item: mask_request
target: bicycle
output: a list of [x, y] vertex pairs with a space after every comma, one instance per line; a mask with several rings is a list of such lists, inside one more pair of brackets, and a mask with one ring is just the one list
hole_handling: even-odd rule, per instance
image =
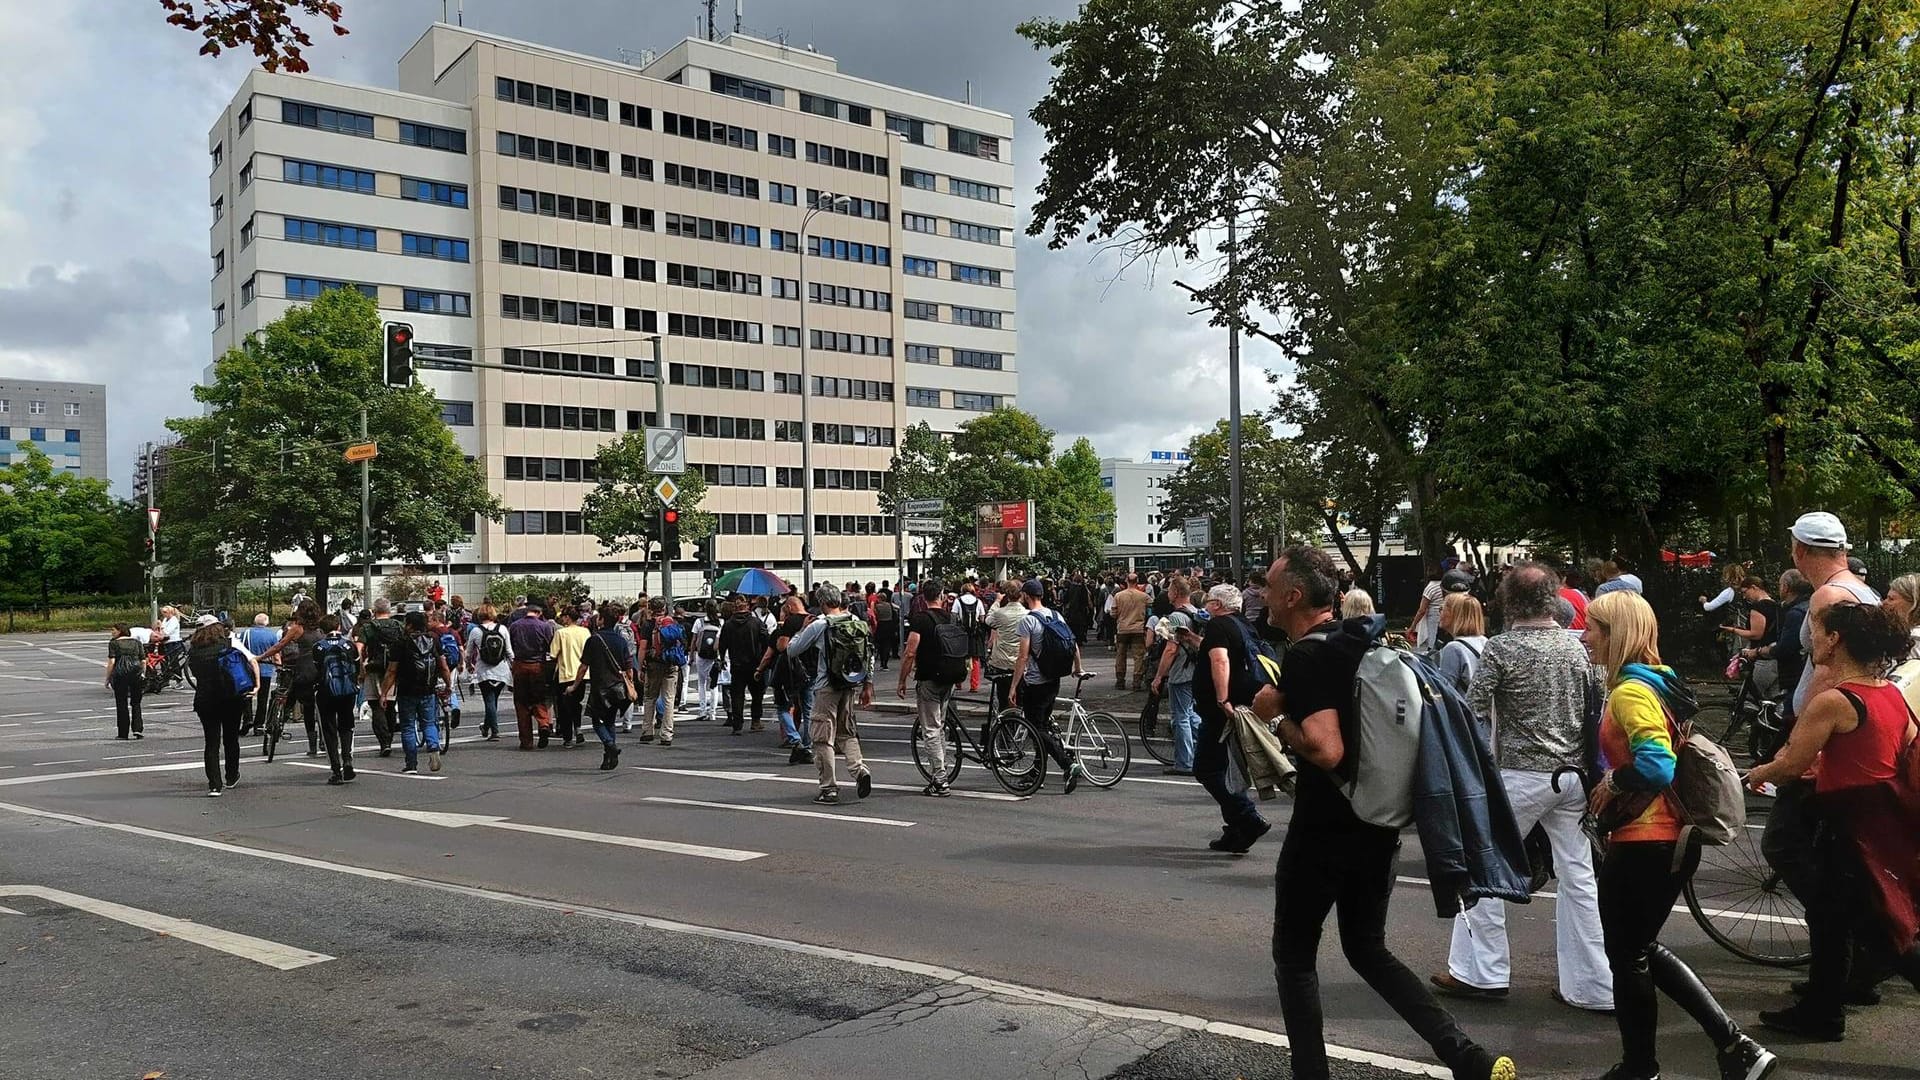
[[1770, 760], [1784, 742], [1784, 706], [1781, 698], [1763, 696], [1754, 681], [1755, 661], [1742, 658], [1735, 662], [1744, 676], [1730, 707], [1728, 723], [1719, 740], [1723, 746], [1735, 746], [1743, 727], [1746, 732], [1746, 754], [1750, 764], [1760, 764]]
[[148, 694], [159, 693], [177, 683], [183, 683], [190, 689], [197, 688], [197, 680], [185, 659], [185, 649], [170, 653], [163, 650], [158, 652], [149, 651], [145, 659], [144, 692]]
[[1138, 728], [1140, 743], [1150, 756], [1163, 765], [1176, 764], [1171, 719], [1161, 715], [1161, 708], [1170, 702], [1169, 696], [1150, 693], [1141, 715]]
[[991, 718], [981, 730], [981, 740], [976, 742], [971, 731], [960, 720], [952, 689], [942, 698], [943, 740], [945, 747], [945, 771], [937, 778], [922, 756], [922, 731], [917, 717], [911, 741], [915, 766], [928, 782], [952, 785], [964, 762], [971, 761], [989, 770], [1001, 786], [1016, 796], [1029, 796], [1038, 788], [1044, 777], [1045, 748], [1031, 728], [1004, 723], [1005, 712], [998, 718]]
[[[1060, 738], [1062, 746], [1073, 762], [1081, 766], [1088, 781], [1097, 787], [1110, 788], [1124, 778], [1131, 761], [1130, 739], [1124, 726], [1110, 712], [1088, 712], [1080, 696], [1084, 683], [1097, 673], [1077, 671], [1074, 695], [1067, 699], [1068, 721], [1063, 730], [1049, 718]], [[1036, 790], [1044, 780], [1046, 768], [1045, 739], [1026, 718], [1021, 708], [1011, 708], [1000, 713], [998, 725], [1017, 724], [1029, 729], [1028, 737], [1042, 752], [1035, 757], [1036, 777], [1032, 787]], [[1054, 707], [1057, 713], [1061, 703], [1057, 700]]]
[[1812, 957], [1803, 907], [1767, 862], [1759, 845], [1767, 814], [1765, 796], [1747, 794], [1749, 822], [1728, 845], [1703, 847], [1699, 867], [1683, 887], [1688, 912], [1713, 941], [1740, 958], [1765, 966], [1788, 968], [1808, 965]]
[[262, 725], [262, 756], [269, 763], [273, 760], [278, 741], [282, 738], [290, 702], [290, 690], [285, 682], [278, 682], [271, 688], [265, 720]]

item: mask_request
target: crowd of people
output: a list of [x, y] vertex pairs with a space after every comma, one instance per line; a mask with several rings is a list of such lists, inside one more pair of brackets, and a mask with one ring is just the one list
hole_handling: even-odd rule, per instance
[[[1251, 715], [1279, 738], [1298, 773], [1276, 873], [1273, 961], [1296, 1077], [1328, 1077], [1316, 964], [1324, 922], [1337, 918], [1344, 957], [1460, 1078], [1515, 1077], [1514, 1061], [1471, 1040], [1441, 999], [1502, 1000], [1513, 990], [1504, 899], [1526, 899], [1476, 878], [1453, 912], [1447, 966], [1423, 981], [1394, 956], [1385, 936], [1402, 828], [1363, 819], [1353, 805], [1361, 722], [1356, 680], [1370, 653], [1385, 646], [1415, 655], [1479, 725], [1490, 765], [1483, 804], [1504, 820], [1461, 825], [1501, 834], [1545, 833], [1557, 879], [1554, 1001], [1571, 1010], [1614, 1017], [1622, 1054], [1604, 1080], [1657, 1079], [1657, 991], [1679, 1004], [1711, 1041], [1724, 1080], [1763, 1080], [1777, 1059], [1733, 1019], [1686, 962], [1659, 943], [1661, 931], [1701, 854], [1672, 785], [1697, 704], [1685, 681], [1661, 660], [1659, 623], [1624, 559], [1584, 568], [1518, 560], [1485, 575], [1464, 562], [1433, 565], [1410, 626], [1390, 634], [1370, 597], [1318, 547], [1293, 546], [1244, 587], [1193, 573], [827, 586], [783, 596], [617, 602], [521, 597], [505, 609], [440, 598], [397, 619], [384, 599], [359, 618], [303, 602], [283, 629], [257, 622], [237, 635], [206, 616], [185, 644], [205, 733], [209, 794], [238, 783], [238, 738], [261, 720], [261, 703], [277, 680], [306, 721], [309, 755], [328, 754], [331, 784], [352, 782], [355, 711], [363, 702], [382, 758], [400, 741], [406, 770], [441, 768], [446, 735], [478, 692], [481, 739], [501, 739], [501, 693], [511, 688], [513, 733], [521, 751], [584, 746], [589, 728], [603, 748], [600, 769], [617, 768], [624, 739], [669, 749], [681, 718], [719, 721], [735, 736], [767, 730], [767, 696], [790, 764], [816, 767], [819, 804], [840, 802], [839, 758], [861, 799], [873, 788], [854, 720], [897, 660], [896, 696], [913, 703], [928, 797], [947, 796], [943, 708], [955, 689], [988, 690], [989, 716], [1016, 707], [1041, 731], [1072, 792], [1083, 776], [1051, 725], [1063, 677], [1080, 673], [1087, 643], [1112, 642], [1115, 684], [1166, 710], [1175, 775], [1191, 775], [1218, 805], [1222, 826], [1210, 849], [1243, 856], [1274, 827], [1256, 803], [1233, 731]], [[1804, 906], [1815, 961], [1793, 1004], [1758, 1015], [1766, 1028], [1820, 1040], [1844, 1037], [1847, 1009], [1877, 1002], [1877, 984], [1897, 974], [1920, 986], [1914, 882], [1886, 869], [1912, 866], [1919, 835], [1910, 695], [1920, 696], [1920, 575], [1894, 580], [1884, 601], [1850, 566], [1845, 530], [1832, 514], [1809, 513], [1793, 525], [1792, 561], [1773, 589], [1749, 564], [1729, 568], [1723, 594], [1700, 603], [1738, 643], [1737, 660], [1785, 701], [1785, 744], [1743, 779], [1772, 800], [1762, 848]], [[134, 705], [120, 732], [139, 736], [138, 704], [120, 674], [138, 646], [122, 627], [110, 645], [109, 682]]]

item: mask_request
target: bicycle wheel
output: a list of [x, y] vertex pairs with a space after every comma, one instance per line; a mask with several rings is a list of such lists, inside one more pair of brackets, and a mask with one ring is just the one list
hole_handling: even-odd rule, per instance
[[1111, 713], [1093, 712], [1070, 724], [1067, 748], [1082, 765], [1088, 781], [1101, 788], [1111, 788], [1124, 777], [1130, 764], [1130, 741], [1123, 725]]
[[943, 775], [936, 777], [923, 756], [922, 728], [917, 719], [913, 729], [911, 749], [914, 763], [922, 776], [928, 783], [940, 782], [951, 785], [957, 777], [962, 763], [962, 738], [958, 724], [950, 708], [947, 713], [943, 733], [945, 764]]
[[1047, 765], [1047, 756], [1043, 739], [1016, 708], [1002, 712], [991, 729], [989, 746], [982, 748], [988, 765], [998, 782], [1010, 793], [1022, 797], [1032, 795], [1044, 782]]
[[1773, 703], [1768, 703], [1760, 707], [1749, 726], [1746, 749], [1749, 763], [1755, 767], [1771, 761], [1785, 741], [1781, 731], [1782, 724], [1781, 707]]
[[181, 674], [187, 687], [197, 689], [197, 680], [190, 665], [188, 665], [183, 661], [180, 668]]
[[1811, 962], [1811, 951], [1803, 907], [1767, 863], [1760, 849], [1760, 830], [1756, 827], [1743, 827], [1730, 845], [1703, 847], [1699, 868], [1685, 885], [1684, 896], [1691, 915], [1712, 940], [1735, 955], [1752, 962], [1773, 967], [1799, 967]]
[[[1172, 724], [1169, 716], [1159, 715], [1161, 709], [1143, 712], [1138, 724], [1139, 741], [1150, 756], [1163, 765], [1175, 764]], [[1169, 699], [1163, 697], [1160, 701], [1163, 709], [1171, 704]]]

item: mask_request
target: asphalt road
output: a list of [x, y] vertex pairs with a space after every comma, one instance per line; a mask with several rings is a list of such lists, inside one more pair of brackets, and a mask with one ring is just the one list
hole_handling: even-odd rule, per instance
[[[879, 786], [871, 799], [817, 808], [811, 766], [789, 767], [773, 733], [732, 738], [718, 725], [685, 720], [671, 750], [628, 743], [621, 770], [598, 773], [596, 748], [519, 753], [512, 742], [457, 743], [442, 772], [406, 778], [361, 735], [358, 783], [333, 789], [300, 738], [271, 765], [247, 758], [239, 789], [204, 799], [200, 730], [184, 691], [149, 698], [145, 741], [116, 742], [98, 636], [0, 637], [0, 979], [9, 1007], [0, 1031], [0, 1080], [141, 1077], [847, 1077], [1287, 1077], [1267, 946], [1278, 830], [1244, 859], [1207, 852], [1219, 820], [1203, 791], [1140, 754], [1119, 787], [1011, 800], [980, 770], [963, 771], [955, 799], [922, 799], [902, 712], [865, 714], [861, 734]], [[1551, 898], [1511, 914], [1516, 973], [1510, 1000], [1457, 1007], [1472, 1035], [1517, 1059], [1525, 1077], [1595, 1077], [1618, 1056], [1613, 1022], [1553, 1004]], [[1355, 1078], [1435, 1074], [1427, 1050], [1345, 967], [1330, 926], [1322, 964], [1329, 1034]], [[1841, 1045], [1775, 1044], [1791, 1076], [1912, 1077], [1920, 1000], [1901, 987], [1879, 1008], [1857, 1012]], [[1742, 1018], [1781, 1000], [1793, 973], [1748, 965], [1720, 951], [1681, 913], [1664, 936]], [[1390, 932], [1401, 957], [1421, 973], [1443, 969], [1449, 925], [1434, 918], [1414, 837], [1408, 836]], [[1677, 1010], [1667, 1009], [1661, 1051], [1669, 1076], [1712, 1076], [1711, 1049]]]

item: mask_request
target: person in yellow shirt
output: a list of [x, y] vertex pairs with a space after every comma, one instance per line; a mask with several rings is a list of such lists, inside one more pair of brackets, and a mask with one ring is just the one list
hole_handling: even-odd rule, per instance
[[591, 634], [585, 626], [579, 625], [575, 609], [564, 606], [558, 614], [559, 627], [554, 634], [551, 647], [555, 660], [555, 676], [559, 689], [557, 713], [558, 729], [562, 747], [585, 745], [581, 730], [584, 696], [577, 678], [585, 646]]

